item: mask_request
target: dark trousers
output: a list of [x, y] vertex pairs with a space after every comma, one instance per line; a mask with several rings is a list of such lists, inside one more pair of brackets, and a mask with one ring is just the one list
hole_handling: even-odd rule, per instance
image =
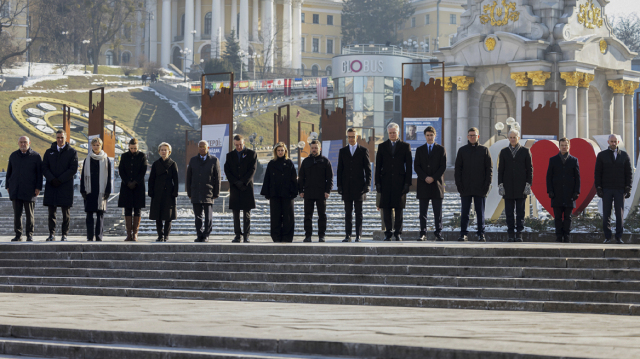
[[[505, 213], [508, 230], [508, 234], [513, 234], [515, 230], [519, 233], [523, 231], [524, 227], [525, 208], [526, 198], [520, 198], [518, 199], [504, 199], [505, 207]], [[513, 215], [515, 210], [515, 216]]]
[[325, 237], [326, 229], [327, 218], [326, 213], [326, 199], [308, 199], [304, 198], [304, 228], [306, 237], [311, 237], [313, 230], [313, 225], [314, 203], [317, 208], [318, 212], [318, 237]]
[[194, 203], [193, 207], [195, 218], [195, 225], [197, 233], [198, 238], [202, 239], [204, 238], [208, 238], [212, 230], [212, 204], [200, 203]]
[[[56, 215], [56, 211], [58, 207], [54, 206], [48, 206], [48, 224], [50, 236], [55, 234], [57, 218]], [[62, 235], [68, 235], [70, 223], [70, 207], [62, 206], [61, 211], [63, 216], [62, 231]]]
[[574, 208], [572, 207], [553, 207], [555, 227], [556, 229], [556, 237], [561, 238], [570, 234], [571, 224], [571, 215]]
[[603, 204], [603, 229], [606, 239], [611, 239], [612, 232], [611, 229], [611, 219], [612, 205], [615, 212], [616, 220], [616, 230], [615, 239], [621, 239], [623, 232], [623, 218], [624, 196], [624, 189], [609, 189], [605, 188], [603, 191], [603, 196], [602, 200]]
[[442, 207], [443, 199], [439, 198], [434, 198], [430, 199], [420, 199], [419, 202], [420, 233], [420, 235], [426, 235], [427, 231], [427, 216], [429, 205], [430, 200], [431, 202], [434, 215], [434, 226], [435, 230], [434, 233], [438, 236], [441, 232], [443, 227], [442, 220]]
[[12, 201], [14, 213], [14, 229], [16, 236], [20, 236], [23, 234], [22, 219], [22, 212], [24, 208], [24, 210], [26, 217], [26, 233], [27, 237], [33, 236], [34, 228], [34, 212], [35, 202], [31, 201], [14, 200]]
[[161, 236], [165, 239], [169, 237], [170, 231], [172, 226], [172, 222], [173, 221], [169, 220], [164, 221], [164, 229], [163, 226], [163, 221], [161, 220], [156, 220], [156, 227], [157, 233], [159, 237]]
[[244, 238], [248, 238], [250, 232], [251, 214], [250, 210], [242, 210], [243, 227], [241, 230], [240, 221], [240, 214], [241, 210], [235, 210], [234, 208], [233, 212], [234, 228], [234, 232], [236, 236], [243, 236]]
[[472, 199], [475, 206], [476, 217], [477, 223], [477, 234], [482, 236], [485, 232], [485, 223], [484, 214], [486, 198], [483, 196], [462, 196], [461, 199], [461, 235], [467, 235], [468, 233], [469, 214], [470, 214]]
[[[384, 208], [383, 214], [384, 218], [385, 230], [385, 235], [389, 238], [392, 234], [391, 228], [393, 228], [395, 236], [401, 235], [402, 231], [403, 217], [403, 208], [388, 208]], [[392, 223], [392, 210], [396, 211], [395, 212], [394, 220]]]
[[355, 211], [355, 233], [356, 237], [361, 237], [362, 233], [363, 211], [362, 213], [363, 205], [363, 201], [359, 201], [345, 200], [345, 228], [346, 236], [352, 236], [352, 227], [353, 225], [352, 220], [354, 209]]
[[125, 216], [131, 216], [140, 217], [141, 215], [141, 209], [139, 208], [134, 208], [128, 207], [130, 208], [124, 208]]
[[[95, 234], [96, 241], [102, 241], [103, 237], [104, 213], [104, 211], [99, 211], [95, 212], [87, 212], [86, 215], [87, 237], [88, 240], [93, 240]], [[95, 226], [95, 231], [94, 228], [94, 214], [96, 215]]]
[[295, 226], [294, 217], [294, 202], [292, 198], [273, 197], [269, 200], [270, 206], [271, 238], [275, 242], [292, 242], [293, 240]]

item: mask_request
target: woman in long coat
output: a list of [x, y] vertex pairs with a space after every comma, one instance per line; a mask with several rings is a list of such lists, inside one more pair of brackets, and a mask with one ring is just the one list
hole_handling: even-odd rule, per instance
[[168, 143], [164, 142], [157, 147], [161, 158], [155, 161], [152, 166], [149, 178], [149, 194], [151, 201], [149, 216], [150, 220], [156, 220], [156, 227], [158, 235], [157, 242], [167, 241], [169, 236], [172, 220], [177, 219], [176, 201], [178, 194], [178, 171], [177, 164], [169, 157], [171, 153], [171, 147]]
[[293, 163], [288, 157], [288, 153], [287, 146], [281, 142], [275, 145], [273, 152], [273, 159], [269, 162], [263, 182], [263, 186], [261, 192], [270, 203], [271, 238], [275, 242], [292, 242], [295, 228], [294, 217], [294, 199], [298, 196], [297, 185], [297, 176], [295, 167]]
[[[86, 215], [87, 237], [88, 242], [93, 240], [95, 234], [96, 241], [102, 241], [103, 235], [104, 213], [106, 210], [107, 200], [111, 192], [111, 164], [107, 155], [102, 149], [103, 141], [99, 138], [94, 138], [91, 142], [91, 151], [84, 161], [81, 176], [81, 186], [80, 191], [83, 197]], [[96, 216], [95, 227], [94, 232], [94, 212]]]
[[138, 151], [138, 139], [132, 138], [129, 143], [129, 151], [121, 155], [118, 168], [121, 179], [120, 195], [118, 201], [118, 207], [124, 208], [125, 214], [125, 220], [127, 235], [125, 241], [137, 241], [139, 227], [141, 218], [141, 208], [145, 208], [145, 176], [148, 166], [147, 156], [142, 152]]

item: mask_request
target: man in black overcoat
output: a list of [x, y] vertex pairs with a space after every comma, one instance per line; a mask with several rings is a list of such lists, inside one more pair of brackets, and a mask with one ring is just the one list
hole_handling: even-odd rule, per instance
[[345, 205], [345, 230], [346, 236], [343, 242], [350, 242], [352, 234], [352, 216], [355, 208], [355, 242], [359, 242], [362, 234], [362, 225], [363, 215], [362, 213], [363, 203], [366, 199], [366, 194], [370, 191], [371, 183], [371, 167], [368, 149], [357, 144], [358, 135], [355, 129], [351, 128], [347, 131], [348, 145], [340, 149], [339, 153], [337, 171], [337, 184], [338, 193], [341, 195]]
[[608, 140], [609, 147], [598, 154], [596, 159], [595, 174], [595, 184], [598, 196], [602, 198], [603, 208], [603, 228], [605, 236], [605, 243], [611, 243], [611, 218], [612, 204], [614, 207], [616, 218], [616, 225], [615, 242], [622, 244], [624, 204], [624, 199], [630, 197], [632, 185], [632, 175], [633, 175], [630, 158], [627, 153], [617, 147], [619, 142], [617, 135], [611, 134]]
[[410, 145], [404, 142], [399, 139], [399, 126], [392, 122], [387, 126], [387, 130], [389, 139], [379, 145], [376, 157], [375, 182], [377, 191], [382, 194], [381, 199], [380, 206], [384, 211], [385, 233], [385, 241], [391, 241], [392, 233], [391, 208], [395, 210], [395, 220], [393, 224], [393, 228], [396, 241], [401, 241], [403, 214], [403, 210], [406, 203], [406, 195], [409, 191], [412, 179], [412, 157]]
[[10, 155], [7, 169], [5, 186], [8, 191], [10, 200], [12, 201], [14, 213], [14, 226], [15, 236], [11, 241], [21, 241], [23, 232], [22, 221], [22, 211], [24, 210], [26, 217], [26, 241], [33, 241], [34, 225], [34, 211], [36, 199], [42, 188], [42, 161], [40, 155], [30, 147], [30, 139], [26, 136], [21, 136], [18, 141], [19, 149], [14, 152]]
[[197, 236], [196, 242], [207, 242], [212, 229], [212, 207], [215, 199], [219, 197], [220, 192], [221, 180], [220, 161], [208, 152], [209, 148], [208, 144], [204, 139], [198, 143], [199, 154], [191, 158], [188, 166], [186, 180], [186, 190], [189, 198], [193, 206]]
[[459, 148], [456, 158], [455, 165], [455, 181], [457, 189], [461, 197], [461, 234], [457, 241], [467, 241], [469, 216], [472, 200], [475, 206], [477, 226], [477, 237], [479, 242], [486, 242], [485, 233], [485, 223], [484, 214], [486, 199], [491, 186], [493, 165], [489, 149], [479, 143], [479, 132], [477, 128], [473, 127], [468, 130], [468, 144]]
[[569, 154], [570, 144], [569, 139], [565, 137], [559, 140], [560, 153], [550, 158], [546, 178], [547, 192], [551, 200], [551, 204], [553, 209], [556, 229], [556, 242], [562, 242], [571, 243], [570, 235], [571, 225], [571, 214], [576, 205], [575, 200], [579, 197], [580, 191], [580, 181], [579, 162], [577, 158]]
[[434, 216], [435, 237], [436, 241], [442, 241], [441, 231], [443, 227], [442, 220], [442, 206], [445, 186], [444, 181], [444, 175], [446, 168], [446, 152], [444, 147], [435, 143], [436, 131], [434, 127], [430, 126], [425, 128], [424, 133], [427, 143], [417, 148], [415, 157], [414, 168], [417, 175], [417, 198], [419, 202], [420, 230], [420, 236], [418, 241], [426, 241], [427, 217], [429, 202], [431, 200]]
[[[233, 211], [234, 229], [235, 237], [231, 242], [238, 243], [243, 239], [245, 243], [250, 242], [249, 237], [250, 232], [251, 210], [256, 208], [253, 185], [257, 166], [257, 156], [256, 152], [244, 146], [244, 138], [240, 134], [233, 137], [235, 150], [226, 155], [226, 160], [224, 166], [225, 173], [230, 186], [230, 191], [229, 208]], [[243, 227], [241, 230], [240, 221], [240, 211], [242, 211], [243, 216]]]
[[304, 199], [304, 222], [305, 238], [302, 242], [311, 242], [312, 230], [313, 232], [312, 219], [315, 205], [318, 211], [318, 230], [319, 242], [325, 242], [325, 237], [327, 220], [326, 211], [326, 201], [329, 197], [333, 184], [333, 171], [331, 162], [324, 156], [321, 155], [321, 146], [319, 140], [314, 140], [310, 142], [311, 154], [302, 161], [299, 171], [298, 180], [298, 189], [300, 197]]
[[[520, 145], [520, 132], [512, 128], [508, 134], [509, 146], [503, 148], [499, 154], [498, 173], [499, 194], [503, 197], [505, 205], [505, 212], [508, 231], [508, 242], [522, 242], [522, 232], [524, 228], [525, 207], [526, 197], [531, 194], [531, 187], [533, 172], [532, 159], [530, 150]], [[514, 209], [516, 214], [514, 219]]]
[[57, 207], [60, 207], [63, 215], [62, 234], [61, 240], [65, 241], [68, 235], [70, 222], [70, 209], [73, 205], [74, 195], [73, 179], [78, 170], [78, 158], [76, 150], [71, 147], [66, 141], [66, 133], [59, 129], [56, 133], [56, 142], [52, 143], [51, 148], [47, 149], [43, 157], [42, 172], [46, 180], [44, 199], [43, 204], [48, 207], [48, 217], [49, 237], [45, 240], [50, 241], [55, 241], [56, 217], [56, 213]]

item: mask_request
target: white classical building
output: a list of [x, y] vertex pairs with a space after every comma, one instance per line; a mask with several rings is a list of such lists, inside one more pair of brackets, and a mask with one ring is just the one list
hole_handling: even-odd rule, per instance
[[[449, 47], [443, 47], [435, 55], [445, 63], [445, 110], [444, 129], [450, 128], [445, 143], [450, 154], [466, 143], [467, 129], [473, 126], [479, 128], [481, 137], [486, 141], [496, 135], [495, 124], [513, 116], [520, 123], [523, 102], [527, 101], [535, 107], [559, 98], [560, 119], [557, 133], [559, 137], [592, 139], [594, 135], [616, 133], [622, 136], [629, 154], [634, 154], [637, 143], [634, 114], [633, 95], [640, 82], [640, 73], [631, 70], [631, 60], [637, 56], [615, 37], [604, 10], [609, 0], [502, 0], [468, 0], [454, 43]], [[443, 76], [436, 70], [430, 74], [436, 77]], [[526, 134], [527, 128], [523, 125], [522, 131]]]

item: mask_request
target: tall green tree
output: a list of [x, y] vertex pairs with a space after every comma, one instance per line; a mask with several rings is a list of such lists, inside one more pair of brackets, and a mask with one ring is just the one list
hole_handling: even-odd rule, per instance
[[396, 28], [412, 16], [415, 11], [415, 7], [411, 4], [411, 0], [344, 0], [341, 18], [342, 34], [344, 44], [368, 43], [373, 42], [378, 44], [393, 43], [397, 42], [397, 37]]
[[618, 17], [612, 19], [614, 35], [627, 46], [632, 52], [640, 52], [640, 20], [635, 13], [631, 13], [624, 16]]
[[243, 66], [242, 60], [238, 54], [241, 49], [238, 41], [235, 34], [233, 29], [230, 34], [226, 38], [226, 46], [222, 56], [222, 59], [230, 63], [233, 67], [234, 74], [238, 80], [239, 79], [241, 66]]
[[[205, 73], [219, 73], [230, 72], [234, 71], [233, 66], [231, 63], [224, 59], [217, 59], [213, 58], [215, 59], [211, 59], [205, 63], [204, 70]], [[215, 76], [207, 76], [206, 81], [224, 81], [229, 79], [229, 75], [217, 75]]]

